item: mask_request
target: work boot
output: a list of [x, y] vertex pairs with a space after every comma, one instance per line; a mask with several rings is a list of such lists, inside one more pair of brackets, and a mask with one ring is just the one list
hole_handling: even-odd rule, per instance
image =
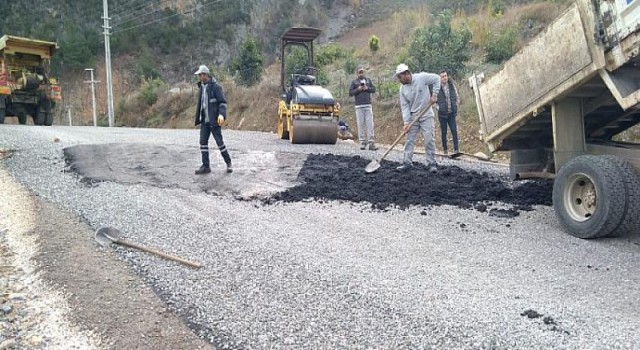
[[211, 172], [211, 170], [209, 166], [202, 165], [200, 168], [195, 171], [195, 174], [206, 174]]
[[369, 144], [369, 150], [370, 150], [374, 151], [378, 149], [378, 148], [373, 141], [370, 141]]
[[226, 172], [228, 173], [232, 173], [233, 171], [232, 165], [230, 161], [229, 163], [226, 164], [227, 166]]
[[396, 170], [400, 172], [405, 172], [409, 171], [412, 167], [412, 165], [410, 164], [403, 164], [397, 167], [396, 166]]
[[435, 164], [431, 164], [428, 168], [429, 172], [434, 174], [438, 172], [437, 167]]
[[365, 150], [367, 147], [367, 143], [363, 143], [365, 142], [361, 143], [360, 148], [360, 150]]

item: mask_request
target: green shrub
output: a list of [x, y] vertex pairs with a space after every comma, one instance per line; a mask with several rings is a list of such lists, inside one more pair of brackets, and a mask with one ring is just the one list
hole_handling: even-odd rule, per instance
[[158, 65], [156, 61], [156, 57], [148, 46], [144, 45], [140, 49], [140, 55], [138, 58], [138, 75], [143, 78], [152, 80], [161, 77], [158, 71], [156, 68]]
[[232, 66], [234, 71], [236, 71], [239, 85], [251, 86], [260, 81], [262, 75], [264, 58], [258, 45], [254, 38], [249, 37], [244, 42], [240, 51], [239, 56], [234, 62]]
[[370, 39], [369, 37], [368, 45], [371, 52], [375, 54], [379, 49], [380, 47], [380, 42], [379, 38], [375, 35], [371, 35]]
[[516, 45], [518, 37], [518, 30], [514, 25], [496, 33], [490, 32], [487, 37], [484, 47], [485, 51], [485, 61], [489, 63], [494, 63], [498, 64], [512, 57], [515, 52]]
[[465, 64], [471, 57], [471, 40], [472, 36], [471, 32], [468, 28], [454, 29], [451, 26], [451, 18], [449, 14], [444, 14], [436, 23], [416, 30], [408, 52], [408, 64], [416, 71], [426, 71], [438, 73], [441, 70], [446, 70], [452, 75], [458, 75], [464, 70]]
[[344, 61], [344, 65], [343, 67], [345, 74], [345, 75], [349, 76], [353, 74], [356, 70], [358, 65], [358, 62], [354, 56], [352, 52], [351, 54], [348, 55]]
[[156, 102], [158, 98], [158, 93], [164, 88], [166, 88], [166, 84], [161, 80], [157, 78], [155, 79], [148, 79], [143, 77], [141, 82], [139, 100], [150, 106]]
[[397, 81], [393, 80], [387, 80], [380, 84], [377, 89], [378, 93], [382, 98], [397, 97], [399, 93], [400, 85]]
[[315, 61], [316, 66], [323, 67], [332, 63], [339, 59], [343, 58], [347, 55], [340, 46], [336, 44], [330, 44], [328, 45], [324, 45], [319, 47], [316, 54]]
[[491, 0], [489, 4], [490, 6], [491, 15], [496, 16], [504, 15], [505, 11], [506, 13], [507, 6], [504, 0]]

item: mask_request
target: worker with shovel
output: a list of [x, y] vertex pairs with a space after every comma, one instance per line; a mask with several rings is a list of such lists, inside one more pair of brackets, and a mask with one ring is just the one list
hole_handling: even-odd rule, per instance
[[[414, 149], [418, 134], [421, 131], [423, 135], [426, 154], [426, 163], [431, 173], [437, 173], [437, 164], [435, 158], [435, 142], [434, 137], [435, 121], [434, 112], [431, 106], [437, 102], [437, 97], [440, 90], [440, 77], [438, 74], [422, 72], [418, 73], [411, 73], [406, 64], [399, 64], [396, 69], [395, 73], [402, 85], [399, 92], [400, 103], [404, 124], [403, 131], [407, 136], [405, 143], [403, 164], [397, 167], [396, 170], [403, 172], [410, 170], [413, 165], [412, 159]], [[428, 89], [431, 84], [432, 90]]]

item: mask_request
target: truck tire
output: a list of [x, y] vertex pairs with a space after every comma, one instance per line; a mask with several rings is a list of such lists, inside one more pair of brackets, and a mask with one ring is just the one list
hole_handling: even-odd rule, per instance
[[37, 125], [43, 125], [45, 121], [46, 112], [39, 112], [36, 114], [37, 116], [38, 117], [34, 118], [34, 124]]
[[44, 123], [45, 126], [52, 126], [53, 124], [53, 113], [51, 112], [47, 112], [45, 116]]
[[576, 157], [568, 161], [557, 174], [553, 188], [553, 206], [559, 222], [568, 233], [578, 238], [587, 239], [602, 237], [613, 234], [623, 221], [628, 204], [625, 181], [617, 162], [609, 157], [587, 155]]
[[629, 234], [640, 233], [640, 178], [638, 172], [626, 161], [622, 158], [614, 156], [605, 156], [604, 158], [609, 159], [617, 165], [625, 185], [626, 201], [626, 207], [622, 221], [617, 229], [606, 237], [611, 237]]
[[27, 120], [27, 115], [24, 113], [18, 113], [18, 120], [19, 124], [23, 125], [26, 124]]
[[0, 108], [0, 124], [4, 124], [5, 117], [6, 113], [6, 109], [4, 108]]

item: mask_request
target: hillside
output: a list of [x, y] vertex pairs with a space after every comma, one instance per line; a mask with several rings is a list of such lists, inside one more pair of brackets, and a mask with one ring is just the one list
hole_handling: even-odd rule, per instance
[[[463, 70], [456, 76], [462, 100], [459, 126], [462, 149], [472, 152], [485, 150], [477, 134], [478, 125], [472, 91], [464, 84], [467, 72], [495, 70], [499, 65], [486, 62], [486, 45], [495, 33], [516, 33], [517, 37], [509, 50], [514, 50], [542, 28], [566, 6], [557, 2], [531, 3], [470, 1], [453, 3], [433, 0], [430, 7], [418, 0], [322, 0], [294, 1], [284, 0], [262, 1], [244, 0], [233, 4], [224, 1], [185, 0], [176, 2], [110, 1], [114, 22], [135, 27], [134, 23], [150, 24], [119, 32], [115, 25], [112, 46], [113, 87], [116, 111], [116, 126], [190, 128], [193, 124], [193, 72], [200, 63], [209, 65], [223, 85], [230, 104], [229, 128], [275, 132], [277, 105], [280, 93], [279, 82], [278, 39], [281, 32], [292, 25], [320, 27], [324, 32], [319, 40], [320, 48], [335, 52], [335, 57], [322, 69], [327, 79], [326, 85], [342, 105], [343, 119], [355, 130], [353, 103], [346, 90], [356, 65], [364, 65], [379, 90], [374, 107], [377, 137], [380, 142], [389, 143], [399, 134], [400, 122], [396, 93], [398, 85], [391, 73], [395, 65], [410, 58], [409, 49], [416, 29], [427, 28], [438, 22], [442, 10], [453, 11], [452, 29], [466, 28], [473, 33], [470, 45], [472, 53]], [[75, 6], [73, 2], [61, 1], [55, 9], [42, 0], [37, 0], [34, 6], [47, 18], [56, 18], [65, 22], [79, 16], [94, 19], [76, 26], [77, 31], [56, 29], [60, 34], [60, 52], [55, 68], [60, 75], [64, 90], [64, 102], [58, 109], [58, 124], [67, 124], [67, 116], [71, 113], [74, 124], [92, 125], [91, 95], [84, 68], [95, 68], [97, 75], [97, 112], [100, 126], [106, 124], [106, 93], [104, 87], [104, 61], [100, 39], [100, 2], [96, 0], [87, 1], [87, 6]], [[258, 84], [248, 87], [239, 85], [230, 69], [242, 41], [248, 37], [256, 37], [264, 57], [264, 70]], [[17, 35], [32, 36], [36, 29], [16, 29], [17, 18], [0, 25], [0, 31], [17, 30]], [[89, 59], [84, 66], [77, 62], [69, 63], [82, 45], [88, 43]], [[368, 40], [373, 34], [380, 38], [380, 49], [376, 52], [369, 51]], [[126, 9], [150, 14], [147, 22], [144, 18], [134, 21]], [[27, 2], [17, 1], [10, 9], [19, 9]], [[205, 41], [200, 33], [204, 25], [209, 29]], [[426, 67], [437, 73], [438, 68]], [[224, 25], [218, 22], [228, 18]]]

